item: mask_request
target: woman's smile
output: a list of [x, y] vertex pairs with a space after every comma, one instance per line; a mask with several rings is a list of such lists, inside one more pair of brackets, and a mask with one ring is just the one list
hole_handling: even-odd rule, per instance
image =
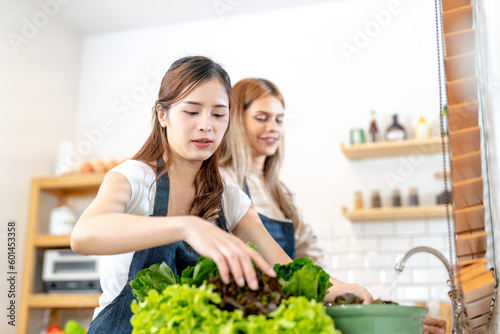
[[279, 142], [279, 138], [275, 137], [262, 137], [262, 136], [258, 138], [265, 143], [265, 144], [269, 146], [273, 146], [277, 144]]

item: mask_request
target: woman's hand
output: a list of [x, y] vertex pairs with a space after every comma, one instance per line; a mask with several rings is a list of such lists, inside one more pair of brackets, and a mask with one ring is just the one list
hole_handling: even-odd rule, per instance
[[433, 334], [445, 334], [446, 332], [446, 321], [441, 319], [437, 319], [433, 318], [428, 315], [423, 319], [423, 329], [424, 333]]
[[256, 251], [252, 248], [246, 245], [242, 240], [235, 236], [222, 230], [214, 225], [198, 217], [193, 216], [189, 216], [186, 226], [184, 240], [196, 250], [200, 255], [212, 259], [216, 264], [222, 279], [226, 284], [230, 282], [230, 275], [232, 275], [239, 286], [244, 286], [246, 281], [250, 289], [255, 290], [258, 288], [258, 280], [253, 265], [254, 262], [266, 275], [273, 277], [277, 276], [271, 265], [265, 261], [263, 257]]
[[333, 278], [330, 278], [330, 282], [334, 285], [329, 288], [329, 293], [325, 297], [324, 301], [326, 302], [333, 303], [336, 297], [342, 295], [346, 293], [351, 293], [359, 297], [363, 302], [363, 304], [370, 304], [373, 302], [373, 298], [366, 288], [363, 287], [356, 284], [351, 284], [343, 282]]

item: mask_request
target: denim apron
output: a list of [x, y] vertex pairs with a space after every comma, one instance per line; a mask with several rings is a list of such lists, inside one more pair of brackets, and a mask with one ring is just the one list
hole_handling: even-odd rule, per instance
[[[293, 223], [285, 221], [281, 221], [270, 218], [262, 214], [258, 213], [260, 218], [268, 232], [288, 255], [291, 259], [295, 259], [295, 251], [294, 228]], [[244, 178], [243, 186], [243, 190], [251, 200], [251, 197], [246, 180]]]
[[[87, 334], [124, 334], [133, 332], [130, 320], [133, 314], [131, 310], [131, 304], [134, 299], [128, 282], [134, 279], [139, 271], [156, 263], [165, 262], [178, 276], [188, 266], [194, 266], [197, 262], [199, 254], [194, 250], [185, 241], [179, 241], [174, 243], [134, 252], [129, 270], [127, 282], [118, 296], [99, 313], [91, 323]], [[164, 173], [157, 181], [156, 194], [154, 206], [153, 216], [167, 216], [169, 196], [169, 181], [168, 174]], [[221, 209], [216, 225], [228, 233], [224, 216]]]

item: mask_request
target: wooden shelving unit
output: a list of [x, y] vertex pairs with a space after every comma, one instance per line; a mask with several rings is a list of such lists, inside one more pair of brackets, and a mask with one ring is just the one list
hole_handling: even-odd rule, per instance
[[[399, 207], [378, 208], [374, 208], [358, 210], [349, 210], [343, 206], [343, 214], [353, 222], [387, 221], [394, 220], [406, 220], [429, 219], [437, 219], [441, 218], [443, 219], [447, 217], [446, 209], [446, 205], [436, 205], [432, 206]], [[449, 211], [451, 215], [451, 211], [453, 209], [450, 205]]]
[[49, 249], [70, 247], [70, 235], [47, 235], [39, 232], [40, 203], [43, 196], [49, 195], [56, 196], [60, 205], [65, 204], [69, 197], [95, 196], [106, 173], [86, 173], [84, 174], [74, 174], [57, 177], [50, 177], [36, 178], [32, 180], [25, 252], [24, 267], [19, 314], [18, 329], [17, 333], [25, 334], [30, 332], [30, 323], [38, 323], [29, 316], [32, 309], [52, 309], [53, 313], [51, 319], [61, 309], [91, 309], [98, 306], [98, 299], [100, 294], [93, 293], [85, 294], [72, 294], [68, 293], [60, 294], [52, 293], [48, 294], [35, 291], [35, 286], [41, 286], [41, 263], [37, 263], [37, 257], [40, 252]]
[[[346, 157], [350, 160], [356, 160], [402, 156], [430, 154], [437, 154], [443, 152], [443, 140], [441, 137], [429, 138], [431, 139], [419, 140], [411, 139], [402, 141], [366, 143], [347, 146], [342, 143], [341, 148]], [[388, 221], [395, 220], [439, 219], [447, 218], [447, 212], [446, 205], [429, 205], [431, 206], [397, 207], [371, 208], [359, 210], [349, 210], [343, 206], [343, 214], [352, 222]], [[448, 137], [444, 137], [445, 150], [447, 150], [448, 144]], [[435, 173], [436, 178], [445, 175], [442, 173]], [[454, 208], [450, 207], [448, 212], [451, 213]]]
[[[437, 137], [423, 140], [417, 140], [411, 139], [407, 140], [390, 142], [384, 141], [385, 142], [366, 143], [350, 145], [341, 144], [341, 149], [345, 155], [350, 160], [356, 160], [389, 157], [411, 155], [416, 155], [442, 153], [443, 149], [442, 137]], [[445, 138], [445, 149], [447, 146], [448, 139]]]

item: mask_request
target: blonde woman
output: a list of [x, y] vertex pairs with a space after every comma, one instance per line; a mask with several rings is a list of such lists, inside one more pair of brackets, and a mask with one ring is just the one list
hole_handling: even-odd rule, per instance
[[226, 138], [222, 145], [221, 172], [224, 178], [239, 185], [249, 196], [267, 230], [291, 258], [307, 256], [311, 258], [315, 264], [325, 267], [323, 252], [317, 244], [317, 239], [312, 228], [303, 218], [298, 209], [293, 203], [291, 193], [280, 180], [279, 175], [283, 157], [283, 122], [285, 105], [283, 96], [277, 87], [270, 81], [263, 79], [246, 78], [236, 83], [233, 88], [233, 105], [230, 111], [231, 115], [231, 125]]

